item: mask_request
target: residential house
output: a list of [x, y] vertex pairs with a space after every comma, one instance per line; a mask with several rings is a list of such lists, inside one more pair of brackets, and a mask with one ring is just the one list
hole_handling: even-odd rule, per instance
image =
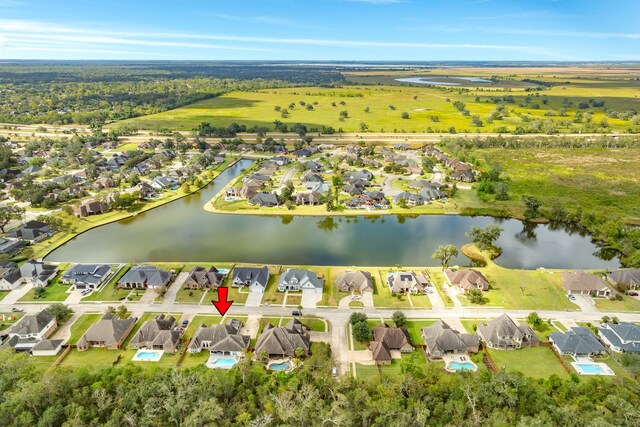
[[363, 294], [368, 294], [372, 295], [374, 290], [372, 277], [369, 272], [360, 270], [348, 270], [336, 277], [336, 284], [340, 292], [352, 293], [357, 292]]
[[527, 347], [537, 346], [541, 343], [534, 331], [525, 323], [517, 324], [507, 315], [503, 313], [499, 318], [492, 320], [487, 324], [481, 323], [477, 325], [477, 332], [481, 339], [489, 348], [502, 349], [517, 349]]
[[614, 285], [617, 289], [630, 290], [636, 290], [640, 289], [640, 269], [621, 269], [614, 271], [607, 276], [608, 281]]
[[452, 173], [451, 173], [450, 177], [452, 180], [464, 182], [469, 183], [475, 182], [475, 175], [473, 171], [471, 170], [466, 170], [462, 171], [456, 171]]
[[170, 273], [156, 268], [152, 266], [133, 266], [118, 282], [118, 287], [125, 289], [159, 289], [168, 285], [171, 277]]
[[432, 200], [436, 200], [441, 199], [446, 197], [446, 193], [441, 190], [435, 186], [425, 186], [419, 191], [419, 195], [427, 202]]
[[313, 191], [309, 192], [303, 193], [296, 193], [294, 196], [294, 202], [298, 205], [318, 205], [322, 204], [322, 196], [320, 193]]
[[408, 271], [404, 272], [389, 272], [386, 278], [391, 294], [405, 293], [416, 294], [420, 294], [424, 293], [425, 289], [418, 277], [413, 271]]
[[237, 287], [247, 286], [250, 291], [260, 292], [264, 292], [268, 283], [270, 275], [269, 268], [265, 266], [260, 268], [254, 267], [237, 267], [233, 269], [231, 285]]
[[477, 353], [479, 350], [480, 337], [476, 334], [461, 333], [453, 328], [442, 320], [439, 320], [432, 325], [422, 329], [422, 334], [426, 347], [425, 351], [428, 357], [434, 359], [441, 359], [444, 355], [451, 354], [462, 354]]
[[355, 196], [362, 195], [364, 190], [360, 187], [353, 184], [348, 184], [343, 186], [342, 185], [341, 190], [342, 192], [351, 196]]
[[92, 189], [97, 190], [106, 189], [114, 187], [114, 183], [113, 179], [105, 177], [97, 179], [92, 185]]
[[142, 199], [149, 199], [153, 197], [157, 194], [157, 191], [149, 184], [145, 182], [142, 182], [131, 188], [131, 192], [139, 192], [141, 200]]
[[614, 292], [607, 282], [599, 276], [581, 271], [576, 272], [562, 272], [562, 286], [568, 295], [591, 295], [595, 297], [610, 297]]
[[371, 353], [372, 358], [375, 364], [382, 365], [391, 364], [392, 360], [391, 352], [387, 345], [383, 342], [379, 341], [371, 341], [369, 344], [369, 349]]
[[386, 324], [377, 325], [373, 330], [373, 337], [374, 341], [383, 342], [391, 351], [396, 350], [402, 353], [411, 353], [414, 349], [409, 334], [406, 328], [394, 327], [396, 326], [391, 327]]
[[258, 206], [263, 207], [274, 207], [279, 205], [278, 199], [276, 195], [272, 193], [259, 192], [252, 197], [249, 201], [249, 204]]
[[56, 317], [45, 310], [43, 310], [35, 315], [25, 315], [2, 334], [7, 335], [8, 339], [0, 348], [4, 349], [8, 348], [12, 348], [18, 351], [29, 351], [42, 340], [48, 338], [57, 327]]
[[423, 205], [425, 200], [421, 195], [407, 192], [402, 192], [394, 197], [394, 202], [398, 205], [402, 199], [408, 206], [416, 206]]
[[319, 163], [314, 161], [308, 161], [304, 163], [304, 165], [306, 170], [314, 173], [318, 173], [322, 171], [323, 170], [323, 166]]
[[606, 349], [597, 339], [589, 329], [585, 327], [574, 327], [565, 332], [554, 332], [549, 335], [549, 340], [555, 350], [562, 355], [567, 355], [575, 357], [589, 357], [597, 355], [602, 355], [606, 354]]
[[291, 268], [281, 275], [277, 288], [279, 292], [290, 291], [301, 291], [304, 293], [308, 293], [323, 294], [324, 279], [322, 277], [318, 277], [316, 273], [305, 269], [291, 269]]
[[0, 279], [0, 290], [11, 290], [15, 289], [24, 283], [30, 284], [36, 287], [46, 287], [57, 272], [57, 266], [43, 263], [34, 260], [30, 260], [18, 268], [14, 267]]
[[176, 319], [172, 316], [167, 316], [160, 314], [153, 319], [145, 322], [142, 326], [129, 342], [130, 347], [136, 349], [162, 350], [167, 353], [174, 354], [180, 344], [181, 334], [177, 327]]
[[283, 166], [288, 164], [289, 163], [289, 159], [283, 156], [278, 156], [271, 158], [271, 161], [275, 162], [278, 166]]
[[31, 243], [42, 241], [56, 233], [55, 228], [46, 223], [34, 220], [31, 220], [18, 227], [9, 230], [6, 234], [6, 238], [27, 241]]
[[91, 326], [86, 332], [78, 341], [76, 345], [78, 351], [83, 351], [93, 347], [101, 347], [112, 350], [121, 348], [124, 341], [129, 334], [133, 329], [137, 320], [136, 318], [119, 319], [110, 313], [106, 313], [99, 322]]
[[111, 266], [107, 264], [76, 264], [65, 272], [61, 279], [62, 283], [75, 286], [76, 289], [96, 289], [102, 285], [111, 274]]
[[220, 273], [218, 269], [212, 266], [208, 269], [200, 266], [195, 266], [190, 272], [183, 285], [183, 289], [216, 289], [223, 284], [224, 275]]
[[604, 344], [608, 346], [611, 350], [619, 353], [624, 352], [638, 354], [640, 354], [640, 325], [624, 322], [618, 323], [603, 323], [598, 330], [598, 335]]
[[444, 271], [445, 276], [451, 285], [460, 287], [463, 291], [468, 291], [472, 289], [478, 289], [484, 291], [489, 291], [490, 285], [485, 276], [479, 271], [472, 269], [464, 269], [456, 270], [449, 268]]
[[173, 178], [169, 176], [159, 176], [154, 178], [151, 184], [152, 187], [160, 190], [177, 188], [179, 182]]
[[13, 256], [20, 252], [26, 245], [24, 241], [18, 240], [13, 240], [2, 238], [0, 238], [0, 254], [4, 255]]
[[64, 341], [65, 340], [59, 339], [43, 339], [33, 346], [31, 350], [31, 355], [36, 357], [47, 356], [55, 356], [61, 351]]
[[246, 335], [241, 335], [242, 322], [237, 319], [232, 319], [223, 325], [218, 324], [208, 327], [203, 324], [196, 330], [188, 348], [189, 353], [199, 353], [203, 350], [208, 350], [213, 354], [236, 356], [237, 357], [241, 356], [248, 347], [250, 343], [250, 337]]
[[93, 200], [88, 200], [81, 204], [78, 208], [73, 211], [76, 216], [83, 217], [105, 213], [109, 211], [109, 206], [105, 202]]
[[296, 356], [296, 352], [299, 348], [306, 356], [310, 349], [310, 337], [303, 325], [298, 319], [292, 319], [283, 327], [277, 327], [268, 322], [263, 331], [256, 341], [255, 352], [256, 355], [267, 354], [269, 358], [276, 357], [292, 357]]
[[344, 181], [347, 182], [352, 183], [352, 181], [356, 180], [360, 180], [371, 181], [373, 177], [373, 173], [367, 170], [355, 170], [357, 171], [353, 171], [347, 172], [344, 176]]

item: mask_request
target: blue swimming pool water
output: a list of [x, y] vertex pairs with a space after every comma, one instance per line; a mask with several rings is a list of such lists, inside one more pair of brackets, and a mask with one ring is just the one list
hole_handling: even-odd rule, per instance
[[227, 269], [218, 269], [218, 272], [223, 275], [224, 275], [228, 274], [229, 270]]
[[450, 362], [447, 367], [453, 370], [458, 371], [472, 371], [475, 369], [475, 365], [473, 363], [467, 362], [462, 362], [462, 363], [453, 361], [455, 362]]
[[604, 374], [608, 372], [599, 364], [585, 363], [576, 363], [575, 366], [578, 366], [580, 370], [584, 373], [589, 374]]
[[209, 366], [213, 368], [226, 369], [231, 369], [237, 362], [238, 361], [234, 358], [219, 358], [215, 360], [216, 361]]
[[149, 351], [139, 350], [134, 356], [132, 360], [135, 361], [150, 361], [155, 362], [159, 361], [162, 356], [162, 352], [160, 351]]
[[284, 362], [280, 363], [274, 364], [269, 365], [269, 369], [275, 371], [283, 371], [288, 370], [291, 366], [292, 365], [288, 362]]

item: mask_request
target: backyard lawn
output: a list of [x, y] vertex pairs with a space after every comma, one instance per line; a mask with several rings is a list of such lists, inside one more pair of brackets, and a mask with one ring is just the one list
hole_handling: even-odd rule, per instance
[[114, 366], [119, 357], [123, 352], [122, 350], [109, 350], [102, 348], [91, 348], [81, 352], [76, 349], [73, 349], [68, 353], [59, 366], [78, 368], [108, 368]]
[[66, 343], [70, 345], [76, 343], [88, 329], [92, 325], [96, 323], [103, 317], [103, 313], [86, 313], [88, 314], [83, 314], [71, 325], [70, 330], [70, 337]]
[[543, 346], [513, 350], [499, 350], [487, 349], [497, 368], [509, 371], [518, 371], [529, 377], [545, 379], [551, 375], [555, 374], [564, 379], [569, 378], [569, 375], [551, 349]]

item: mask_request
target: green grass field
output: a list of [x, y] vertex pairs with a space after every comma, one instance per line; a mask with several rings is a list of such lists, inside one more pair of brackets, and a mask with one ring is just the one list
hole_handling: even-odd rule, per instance
[[[535, 79], [553, 81], [556, 85], [547, 90], [524, 92], [521, 84], [519, 89], [500, 87], [464, 90], [456, 88], [389, 85], [385, 86], [354, 86], [338, 88], [321, 88], [317, 87], [270, 89], [253, 92], [232, 92], [219, 97], [202, 101], [174, 110], [127, 120], [116, 125], [133, 124], [143, 129], [155, 130], [165, 127], [180, 130], [191, 130], [203, 121], [222, 127], [234, 122], [251, 126], [255, 125], [273, 128], [274, 119], [290, 124], [301, 123], [316, 129], [326, 126], [347, 132], [362, 132], [362, 123], [372, 132], [447, 132], [452, 125], [459, 132], [494, 132], [502, 128], [509, 132], [529, 121], [537, 120], [553, 122], [561, 132], [579, 132], [584, 124], [571, 123], [579, 104], [594, 99], [605, 101], [603, 106], [579, 110], [591, 112], [594, 123], [601, 123], [607, 109], [623, 112], [640, 109], [640, 100], [636, 96], [640, 83], [619, 78], [606, 81], [565, 76], [562, 81], [547, 75]], [[487, 119], [496, 106], [491, 97], [513, 96], [513, 102], [506, 103], [509, 115], [488, 124]], [[618, 131], [636, 130], [640, 127], [629, 120], [608, 117], [609, 130]], [[465, 116], [452, 105], [454, 101], [463, 101], [470, 115]], [[471, 124], [472, 115], [478, 115], [483, 122], [481, 128]], [[286, 116], [275, 110], [276, 105], [289, 112]], [[348, 117], [340, 120], [340, 111], [347, 111]], [[313, 110], [308, 110], [300, 102], [313, 105]], [[404, 112], [410, 114], [408, 119], [401, 118]], [[500, 74], [500, 70], [493, 69], [493, 73]]]
[[513, 150], [495, 149], [473, 150], [473, 155], [482, 161], [484, 167], [491, 164], [499, 164], [509, 179], [510, 200], [504, 202], [496, 201], [492, 202], [492, 207], [512, 210], [521, 214], [524, 209], [520, 195], [534, 195], [542, 201], [542, 208], [550, 210], [556, 203], [571, 211], [578, 206], [587, 212], [597, 212], [610, 217], [619, 217], [633, 223], [640, 223], [640, 206], [634, 196], [640, 193], [640, 149], [611, 149], [586, 148], [582, 149], [531, 149]]
[[515, 350], [487, 350], [498, 369], [505, 369], [508, 371], [518, 371], [529, 377], [546, 379], [554, 373], [565, 380], [569, 375], [555, 355], [552, 350], [546, 347], [532, 347]]

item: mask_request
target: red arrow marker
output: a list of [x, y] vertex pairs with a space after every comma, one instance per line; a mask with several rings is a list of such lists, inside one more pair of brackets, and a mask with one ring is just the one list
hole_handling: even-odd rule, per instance
[[224, 316], [234, 301], [227, 301], [228, 291], [228, 287], [218, 287], [218, 295], [219, 299], [218, 301], [212, 300], [213, 304], [221, 315]]

